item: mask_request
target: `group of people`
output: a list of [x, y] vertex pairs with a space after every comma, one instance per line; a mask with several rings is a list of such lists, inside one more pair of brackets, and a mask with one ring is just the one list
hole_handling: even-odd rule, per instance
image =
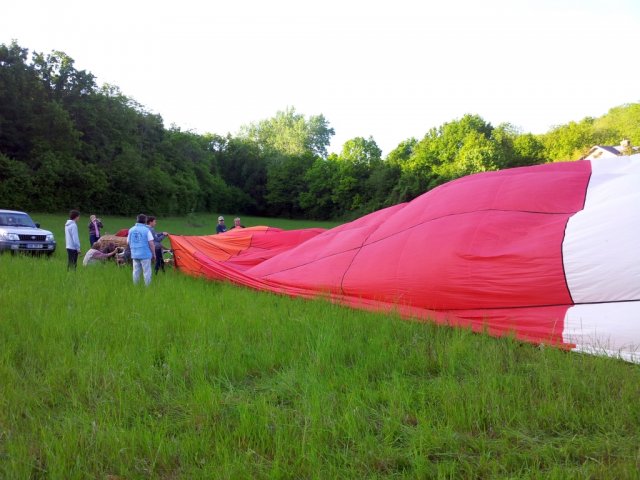
[[241, 220], [238, 216], [234, 220], [234, 226], [228, 229], [227, 229], [224, 218], [223, 216], [219, 216], [218, 219], [218, 223], [216, 226], [216, 233], [218, 234], [226, 232], [226, 231], [238, 228], [245, 228], [245, 226], [241, 224]]
[[90, 264], [109, 259], [118, 253], [114, 245], [108, 246], [104, 251], [99, 248], [98, 240], [101, 238], [101, 230], [103, 227], [102, 221], [94, 215], [92, 214], [88, 225], [89, 235], [89, 243], [91, 247], [84, 256], [83, 263], [84, 267]]
[[[162, 241], [168, 236], [168, 232], [157, 233], [155, 229], [157, 221], [156, 217], [139, 214], [133, 227], [129, 229], [127, 237], [127, 250], [133, 265], [133, 281], [136, 285], [142, 276], [146, 285], [151, 283], [151, 260], [154, 261], [156, 275], [160, 269], [164, 271], [164, 265]], [[101, 237], [101, 230], [104, 226], [101, 220], [92, 214], [88, 226], [90, 248], [85, 255], [83, 261], [84, 266], [111, 258], [118, 253], [114, 244], [101, 250], [98, 242]], [[81, 250], [77, 224], [81, 213], [77, 210], [71, 210], [65, 226], [65, 239], [68, 258], [68, 270], [76, 269]], [[216, 231], [217, 235], [233, 229], [245, 228], [239, 217], [234, 218], [234, 225], [227, 230], [223, 216], [219, 216]]]
[[[88, 227], [90, 248], [85, 255], [83, 261], [84, 266], [94, 263], [100, 260], [105, 260], [114, 256], [117, 252], [115, 246], [104, 250], [100, 250], [98, 241], [101, 236], [101, 230], [103, 227], [102, 221], [94, 215], [91, 215]], [[81, 249], [77, 225], [80, 216], [80, 212], [76, 210], [71, 210], [67, 221], [65, 225], [65, 240], [68, 259], [68, 270], [76, 268], [78, 259], [81, 253]]]
[[[136, 223], [128, 232], [127, 239], [127, 248], [130, 252], [130, 256], [133, 266], [133, 280], [134, 284], [138, 283], [142, 274], [145, 284], [149, 285], [151, 281], [151, 259], [155, 264], [156, 275], [161, 268], [164, 272], [164, 265], [162, 241], [168, 236], [168, 232], [156, 232], [155, 229], [157, 221], [156, 217], [142, 214], [137, 216]], [[85, 255], [83, 262], [84, 266], [103, 260], [109, 259], [118, 253], [114, 245], [109, 246], [104, 250], [100, 249], [99, 241], [103, 224], [95, 215], [91, 215], [88, 226], [91, 249]], [[77, 225], [81, 213], [77, 210], [71, 210], [65, 226], [65, 240], [68, 259], [68, 270], [76, 269], [78, 258], [81, 253], [81, 249]]]
[[133, 264], [133, 283], [137, 285], [142, 274], [146, 286], [151, 283], [151, 261], [154, 260], [156, 275], [161, 268], [164, 272], [164, 265], [162, 241], [168, 234], [168, 232], [163, 232], [157, 233], [155, 230], [157, 220], [155, 216], [148, 216], [144, 214], [139, 214], [136, 220], [136, 224], [128, 230], [127, 243], [131, 253], [131, 260]]

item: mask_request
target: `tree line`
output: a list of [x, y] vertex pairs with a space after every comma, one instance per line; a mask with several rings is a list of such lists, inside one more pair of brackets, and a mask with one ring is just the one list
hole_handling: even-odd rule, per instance
[[493, 126], [478, 115], [469, 114], [428, 131], [422, 139], [407, 138], [385, 157], [373, 138], [356, 137], [345, 142], [340, 153], [326, 153], [334, 132], [324, 115], [305, 116], [288, 107], [273, 117], [244, 126], [236, 135], [198, 134], [175, 127], [165, 128], [161, 115], [154, 114], [112, 85], [98, 86], [92, 73], [74, 68], [74, 60], [63, 52], [31, 53], [14, 42], [0, 45], [0, 205], [4, 207], [46, 212], [59, 212], [74, 208], [128, 216], [142, 211], [162, 215], [187, 214], [193, 212], [240, 212], [251, 215], [322, 219], [352, 218], [414, 198], [445, 182], [472, 173], [579, 158], [594, 144], [618, 145], [623, 138], [640, 145], [640, 103], [617, 106], [603, 116], [560, 125], [541, 135], [526, 133], [509, 124]]

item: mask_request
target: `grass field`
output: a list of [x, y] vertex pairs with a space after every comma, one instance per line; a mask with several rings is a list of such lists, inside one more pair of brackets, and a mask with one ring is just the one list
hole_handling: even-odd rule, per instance
[[[62, 215], [34, 215], [34, 219], [55, 232], [60, 248], [51, 259], [0, 255], [0, 479], [232, 479], [437, 478], [640, 479], [640, 367], [613, 359], [593, 357], [404, 320], [392, 316], [352, 310], [324, 302], [293, 299], [188, 277], [171, 270], [154, 278], [150, 288], [132, 285], [130, 269], [107, 264], [66, 272]], [[217, 215], [158, 220], [158, 231], [199, 235], [212, 233]], [[243, 218], [245, 224], [300, 228], [317, 225]], [[102, 218], [109, 233], [133, 225], [132, 218]], [[79, 221], [83, 251], [87, 249], [86, 216]]]

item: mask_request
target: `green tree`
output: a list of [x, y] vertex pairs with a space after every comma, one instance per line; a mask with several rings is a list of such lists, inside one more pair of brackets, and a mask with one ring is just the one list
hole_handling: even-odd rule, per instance
[[312, 116], [307, 120], [303, 115], [296, 113], [292, 106], [282, 111], [278, 111], [274, 117], [241, 128], [241, 136], [253, 140], [269, 155], [274, 151], [286, 156], [297, 156], [309, 153], [323, 157], [327, 156], [327, 148], [335, 132], [323, 115]]
[[356, 137], [345, 142], [339, 157], [341, 161], [347, 162], [356, 165], [371, 166], [381, 161], [381, 150], [376, 143], [371, 135], [367, 140], [362, 137]]
[[401, 166], [410, 159], [412, 155], [416, 145], [419, 142], [413, 137], [403, 141], [393, 150], [388, 154], [385, 160], [389, 163], [395, 164]]
[[607, 114], [595, 120], [593, 126], [599, 144], [614, 145], [619, 145], [622, 139], [627, 139], [634, 145], [640, 145], [640, 103], [633, 104], [627, 104], [612, 108]]
[[266, 213], [266, 204], [265, 197], [267, 186], [267, 159], [262, 155], [259, 145], [253, 140], [242, 137], [228, 137], [210, 136], [210, 149], [213, 153], [217, 167], [223, 179], [234, 190], [234, 198], [238, 198], [239, 192], [243, 192], [241, 202], [243, 213], [262, 214]]
[[0, 152], [0, 205], [11, 206], [14, 208], [26, 210], [34, 208], [33, 200], [35, 196], [32, 187], [31, 171], [25, 163], [10, 158]]
[[528, 133], [522, 134], [519, 129], [508, 123], [504, 123], [497, 126], [492, 132], [491, 138], [496, 144], [500, 151], [494, 161], [500, 169], [517, 167], [545, 163], [546, 161], [544, 145], [535, 135]]
[[418, 195], [413, 193], [425, 190], [415, 185], [419, 180], [419, 178], [408, 164], [413, 156], [415, 147], [419, 143], [414, 137], [403, 141], [393, 150], [386, 156], [386, 163], [396, 169], [398, 178], [392, 187], [386, 200], [386, 205], [392, 205], [404, 202]]
[[93, 93], [96, 89], [95, 78], [92, 74], [85, 71], [79, 71], [75, 69], [73, 59], [63, 52], [59, 51], [54, 51], [46, 55], [42, 53], [33, 52], [33, 64], [34, 70], [44, 86], [50, 93], [51, 97], [70, 103], [72, 103], [80, 97]]
[[31, 69], [27, 64], [28, 50], [19, 47], [14, 41], [10, 46], [0, 45], [0, 147], [2, 152], [11, 158], [22, 160], [26, 159], [31, 148], [32, 139], [31, 130], [36, 114], [35, 109], [40, 99], [37, 91], [39, 86]]
[[521, 166], [533, 165], [545, 163], [548, 161], [546, 157], [543, 143], [539, 139], [538, 137], [530, 133], [527, 133], [516, 136], [513, 142], [513, 156], [508, 166], [512, 167]]
[[301, 193], [307, 190], [305, 175], [313, 163], [316, 158], [310, 151], [306, 155], [296, 156], [283, 156], [277, 161], [271, 162], [268, 167], [267, 188], [267, 192], [265, 198], [268, 203], [268, 212], [270, 215], [281, 216], [292, 218], [303, 216], [303, 209], [300, 204]]
[[346, 142], [340, 154], [326, 155], [334, 131], [322, 114], [306, 118], [290, 107], [265, 120], [244, 127], [238, 136], [200, 135], [164, 127], [162, 118], [122, 93], [118, 87], [106, 84], [97, 88], [93, 74], [75, 69], [73, 58], [60, 51], [32, 54], [14, 41], [10, 45], [0, 44], [0, 199], [27, 208], [64, 211], [73, 206], [111, 213], [130, 214], [143, 211], [174, 215], [199, 210], [329, 218], [354, 216], [413, 198], [446, 181], [471, 173], [582, 157], [594, 144], [618, 145], [623, 138], [640, 145], [640, 103], [613, 107], [606, 115], [557, 126], [544, 135], [522, 133], [508, 123], [495, 127], [478, 116], [469, 114], [428, 131], [421, 140], [407, 139], [382, 160], [380, 150], [372, 138], [357, 137]]
[[467, 114], [458, 120], [445, 123], [438, 128], [433, 128], [418, 142], [412, 147], [410, 157], [401, 163], [401, 174], [398, 184], [394, 190], [394, 195], [403, 200], [410, 200], [427, 191], [445, 182], [463, 175], [497, 168], [497, 162], [490, 156], [501, 153], [500, 150], [491, 145], [493, 127], [479, 116]]
[[326, 159], [317, 157], [312, 166], [305, 172], [304, 179], [306, 186], [306, 190], [301, 192], [299, 200], [300, 207], [305, 213], [306, 217], [323, 220], [333, 218], [337, 216], [337, 207], [332, 197], [333, 187], [338, 176], [339, 168], [336, 154], [332, 154]]
[[387, 161], [378, 162], [372, 166], [369, 176], [365, 182], [364, 189], [368, 194], [367, 202], [365, 208], [367, 212], [373, 211], [399, 203], [393, 194], [394, 189], [398, 183], [401, 175], [401, 167], [396, 163]]
[[502, 152], [498, 144], [484, 134], [478, 131], [473, 131], [466, 134], [460, 147], [453, 160], [443, 163], [436, 168], [436, 173], [438, 173], [442, 180], [447, 181], [474, 173], [497, 170], [499, 165], [504, 163], [502, 156]]
[[593, 126], [594, 122], [593, 118], [588, 117], [579, 122], [569, 122], [568, 124], [555, 127], [541, 137], [542, 143], [544, 144], [546, 155], [551, 161], [558, 161], [575, 160], [585, 155], [592, 146], [598, 143], [598, 138], [594, 133]]
[[353, 216], [364, 213], [371, 200], [371, 192], [366, 189], [367, 182], [374, 168], [381, 163], [381, 150], [372, 137], [365, 139], [361, 136], [345, 141], [340, 154], [330, 159], [337, 162], [337, 174], [333, 181], [332, 199], [340, 216], [347, 215], [350, 211]]

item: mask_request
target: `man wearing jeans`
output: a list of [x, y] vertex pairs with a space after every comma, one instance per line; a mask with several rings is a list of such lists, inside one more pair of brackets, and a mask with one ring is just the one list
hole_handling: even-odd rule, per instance
[[80, 214], [78, 210], [71, 210], [67, 221], [65, 225], [65, 235], [66, 247], [68, 255], [68, 263], [67, 270], [76, 269], [78, 257], [81, 251], [80, 242], [78, 232], [77, 224]]
[[149, 285], [152, 277], [151, 272], [151, 263], [155, 258], [155, 252], [153, 235], [146, 224], [147, 218], [144, 214], [137, 215], [137, 223], [129, 231], [127, 241], [131, 251], [131, 256], [133, 264], [133, 283], [136, 284], [139, 282], [141, 270], [144, 278], [145, 285]]

